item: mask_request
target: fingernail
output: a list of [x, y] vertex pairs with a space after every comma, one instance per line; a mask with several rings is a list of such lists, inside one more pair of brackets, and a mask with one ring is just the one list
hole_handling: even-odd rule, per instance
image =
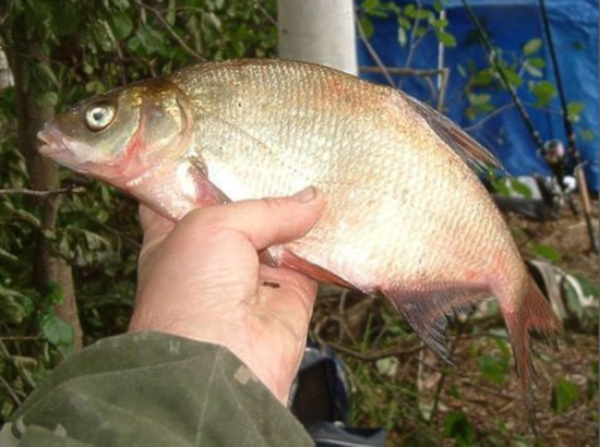
[[307, 203], [311, 201], [315, 198], [317, 194], [316, 189], [312, 186], [310, 186], [306, 188], [293, 195], [292, 198], [296, 201], [302, 203]]

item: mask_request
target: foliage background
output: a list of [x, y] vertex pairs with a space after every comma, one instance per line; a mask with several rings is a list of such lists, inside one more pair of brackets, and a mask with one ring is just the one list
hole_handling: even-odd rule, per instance
[[[135, 268], [141, 237], [137, 219], [137, 206], [131, 199], [107, 186], [43, 164], [35, 155], [35, 133], [46, 119], [84, 98], [122, 84], [166, 73], [191, 62], [249, 57], [276, 57], [276, 1], [172, 0], [89, 0], [10, 0], [0, 5], [0, 41], [15, 75], [15, 86], [0, 90], [0, 288], [0, 416], [3, 421], [73, 348], [125, 330], [135, 296]], [[528, 427], [512, 415], [496, 418], [488, 398], [514, 386], [510, 352], [500, 319], [493, 309], [482, 322], [470, 318], [453, 328], [454, 351], [462, 367], [452, 370], [427, 355], [407, 328], [381, 300], [367, 300], [336, 289], [323, 288], [311, 333], [312, 339], [334, 346], [346, 360], [353, 394], [349, 425], [384, 426], [392, 442], [437, 443], [444, 437], [460, 445], [534, 442]], [[551, 402], [543, 402], [544, 412], [558, 419], [574, 409], [589, 439], [590, 425], [597, 424], [597, 411], [589, 405], [597, 406], [598, 361], [583, 354], [577, 370], [547, 376], [543, 396], [553, 396]], [[416, 20], [414, 9], [393, 12], [402, 17], [400, 37], [410, 35]], [[431, 21], [430, 26], [444, 45], [454, 44], [443, 23]], [[78, 309], [74, 316], [61, 311], [75, 296]], [[474, 99], [474, 113], [484, 113], [487, 102]], [[59, 190], [57, 194], [22, 193], [30, 189]], [[362, 12], [377, 11], [379, 2], [368, 1]], [[480, 397], [472, 398], [465, 382], [476, 385]], [[585, 353], [598, 344], [585, 338]], [[546, 353], [537, 360], [551, 363], [553, 353]], [[65, 266], [72, 275], [51, 275]], [[551, 248], [555, 263], [563, 260]], [[433, 394], [421, 385], [429, 380]], [[586, 329], [579, 328], [577, 337], [585, 337]], [[363, 26], [369, 27], [366, 15], [362, 17]], [[523, 411], [516, 405], [513, 412]]]

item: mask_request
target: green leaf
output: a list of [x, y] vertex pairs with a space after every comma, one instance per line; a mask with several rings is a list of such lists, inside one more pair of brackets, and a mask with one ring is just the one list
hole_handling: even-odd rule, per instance
[[475, 441], [475, 430], [465, 414], [460, 411], [450, 411], [444, 417], [444, 429], [443, 431], [444, 437], [455, 439], [458, 445], [472, 445]]
[[26, 295], [20, 291], [12, 289], [6, 288], [0, 285], [0, 314], [4, 320], [5, 319], [12, 323], [18, 324], [33, 311], [34, 307], [32, 300]]
[[6, 250], [1, 247], [0, 248], [0, 257], [4, 258], [6, 260], [16, 263], [20, 263], [20, 261], [19, 257], [18, 257]]
[[456, 40], [454, 36], [453, 35], [449, 33], [444, 31], [436, 30], [436, 34], [439, 40], [444, 46], [449, 47], [455, 47], [456, 45]]
[[528, 59], [527, 58], [528, 63], [532, 66], [541, 69], [546, 67], [546, 62], [544, 59], [537, 57], [533, 57]]
[[153, 55], [157, 53], [161, 50], [163, 43], [163, 37], [161, 33], [152, 28], [148, 27], [144, 27], [136, 31], [135, 36], [139, 41], [141, 47], [145, 51], [147, 55]]
[[529, 88], [536, 98], [536, 103], [534, 104], [538, 107], [543, 107], [549, 104], [553, 98], [556, 94], [556, 88], [553, 84], [549, 82], [544, 80], [534, 84]]
[[420, 37], [426, 34], [428, 30], [428, 28], [423, 26], [419, 27], [415, 27], [414, 31], [416, 37]]
[[406, 45], [407, 41], [407, 35], [406, 30], [402, 27], [398, 27], [398, 41], [401, 47], [403, 47]]
[[362, 5], [364, 10], [367, 12], [371, 12], [373, 10], [380, 8], [380, 0], [365, 0]]
[[20, 208], [21, 209], [14, 209], [13, 214], [22, 220], [34, 227], [39, 228], [41, 227], [41, 223], [40, 221], [36, 216], [29, 212], [24, 209]]
[[112, 24], [112, 28], [115, 36], [119, 40], [128, 38], [131, 34], [133, 30], [133, 23], [130, 18], [128, 14], [122, 11], [117, 11], [113, 13], [111, 20]]
[[505, 76], [510, 84], [515, 87], [519, 87], [522, 83], [522, 79], [517, 72], [510, 68], [502, 68], [502, 70]]
[[360, 23], [363, 30], [366, 38], [369, 39], [373, 36], [374, 32], [374, 27], [372, 22], [370, 18], [364, 16], [360, 19]]
[[526, 60], [523, 65], [523, 68], [532, 76], [537, 77], [541, 77], [543, 76], [543, 72], [538, 68], [532, 65], [529, 60]]
[[529, 186], [515, 178], [510, 179], [511, 187], [516, 193], [517, 193], [521, 195], [525, 198], [531, 198], [532, 196], [532, 192]]
[[[511, 357], [511, 351], [507, 344], [506, 340], [499, 338], [494, 338], [495, 343], [501, 352], [503, 358], [507, 360]], [[492, 330], [492, 334], [495, 331], [497, 336], [509, 337], [504, 328], [499, 330]]]
[[55, 8], [52, 15], [53, 23], [53, 28], [58, 36], [60, 37], [73, 35], [79, 28], [81, 21], [81, 11], [82, 7], [77, 3], [73, 2], [47, 2]]
[[398, 20], [400, 26], [406, 30], [409, 30], [411, 27], [412, 26], [410, 21], [403, 17], [399, 17]]
[[507, 356], [500, 357], [493, 355], [483, 355], [477, 359], [479, 369], [485, 378], [493, 383], [502, 384], [505, 382], [510, 370], [510, 365]]
[[578, 400], [580, 393], [578, 386], [566, 379], [559, 379], [553, 388], [551, 404], [552, 409], [555, 414], [559, 414], [564, 412]]
[[476, 105], [481, 105], [490, 101], [491, 97], [491, 95], [487, 94], [483, 94], [479, 95], [474, 93], [472, 93], [468, 95], [469, 102], [473, 105], [478, 106]]
[[591, 141], [595, 138], [595, 134], [593, 130], [591, 129], [579, 129], [579, 133], [580, 133], [582, 139], [587, 142]]
[[41, 321], [41, 331], [44, 337], [54, 346], [59, 349], [61, 353], [66, 354], [72, 350], [74, 341], [74, 328], [54, 314], [45, 314]]
[[433, 16], [433, 12], [429, 10], [412, 8], [413, 9], [406, 8], [405, 10], [405, 14], [406, 16], [416, 20], [426, 20]]
[[38, 100], [39, 105], [43, 107], [55, 107], [58, 103], [58, 94], [55, 92], [47, 92], [43, 94], [42, 94], [40, 98]]
[[[176, 8], [175, 1], [173, 0], [168, 0], [168, 3], [167, 12], [165, 16], [167, 23], [172, 26], [175, 24], [176, 16]], [[215, 9], [218, 9], [217, 3], [215, 0]]]
[[61, 88], [60, 82], [58, 80], [54, 72], [48, 64], [44, 63], [40, 63], [36, 65], [36, 67], [40, 72], [44, 74], [54, 87]]
[[432, 22], [432, 26], [436, 28], [441, 30], [447, 26], [448, 26], [448, 20], [444, 19], [437, 19]]
[[471, 81], [474, 86], [488, 86], [496, 79], [492, 70], [487, 69], [476, 72], [473, 76]]
[[531, 250], [535, 256], [544, 258], [549, 261], [557, 263], [561, 262], [562, 258], [561, 254], [554, 248], [544, 244], [534, 242], [531, 246]]
[[61, 304], [64, 302], [64, 293], [60, 284], [56, 282], [50, 282], [47, 287], [47, 291], [44, 295], [44, 301], [49, 304], [53, 306]]
[[579, 121], [581, 112], [585, 109], [585, 103], [581, 102], [574, 101], [567, 104], [567, 117], [570, 121], [575, 122]]
[[529, 56], [537, 52], [541, 48], [543, 43], [542, 39], [538, 38], [534, 38], [529, 41], [524, 45], [523, 49], [525, 56]]

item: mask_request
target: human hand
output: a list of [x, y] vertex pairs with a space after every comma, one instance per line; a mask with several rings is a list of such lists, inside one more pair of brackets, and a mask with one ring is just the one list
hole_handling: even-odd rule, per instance
[[281, 402], [286, 406], [290, 388], [302, 358], [316, 294], [316, 283], [299, 273], [286, 268], [275, 268], [260, 263], [257, 252], [267, 247], [298, 239], [310, 230], [320, 216], [324, 205], [323, 195], [312, 186], [291, 197], [247, 201], [203, 208], [192, 211], [177, 225], [143, 206], [139, 209], [145, 237], [138, 265], [138, 287], [136, 303], [129, 332], [158, 331], [225, 346], [247, 365]]

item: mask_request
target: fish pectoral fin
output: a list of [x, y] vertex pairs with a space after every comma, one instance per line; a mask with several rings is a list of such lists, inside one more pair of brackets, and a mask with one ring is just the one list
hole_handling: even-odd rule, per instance
[[190, 174], [192, 175], [196, 191], [196, 199], [197, 205], [202, 206], [218, 205], [223, 204], [230, 203], [231, 199], [213, 183], [209, 179], [206, 167], [203, 161], [198, 157], [188, 157]]
[[314, 264], [299, 257], [290, 251], [285, 249], [278, 260], [279, 265], [299, 272], [319, 282], [336, 285], [353, 290], [361, 291], [359, 288], [342, 278], [320, 266]]
[[464, 285], [460, 284], [447, 285], [431, 287], [426, 290], [417, 290], [404, 287], [394, 287], [380, 290], [384, 296], [389, 299], [404, 317], [415, 332], [423, 341], [429, 347], [446, 362], [452, 364], [446, 344], [445, 332], [449, 318], [459, 311], [470, 309], [475, 304], [491, 294], [486, 286], [475, 286], [471, 284]]
[[504, 171], [502, 164], [497, 158], [446, 116], [429, 106], [407, 95], [402, 95], [413, 108], [418, 113], [426, 120], [434, 132], [456, 153], [473, 169], [477, 171], [484, 171], [489, 167], [500, 169]]

